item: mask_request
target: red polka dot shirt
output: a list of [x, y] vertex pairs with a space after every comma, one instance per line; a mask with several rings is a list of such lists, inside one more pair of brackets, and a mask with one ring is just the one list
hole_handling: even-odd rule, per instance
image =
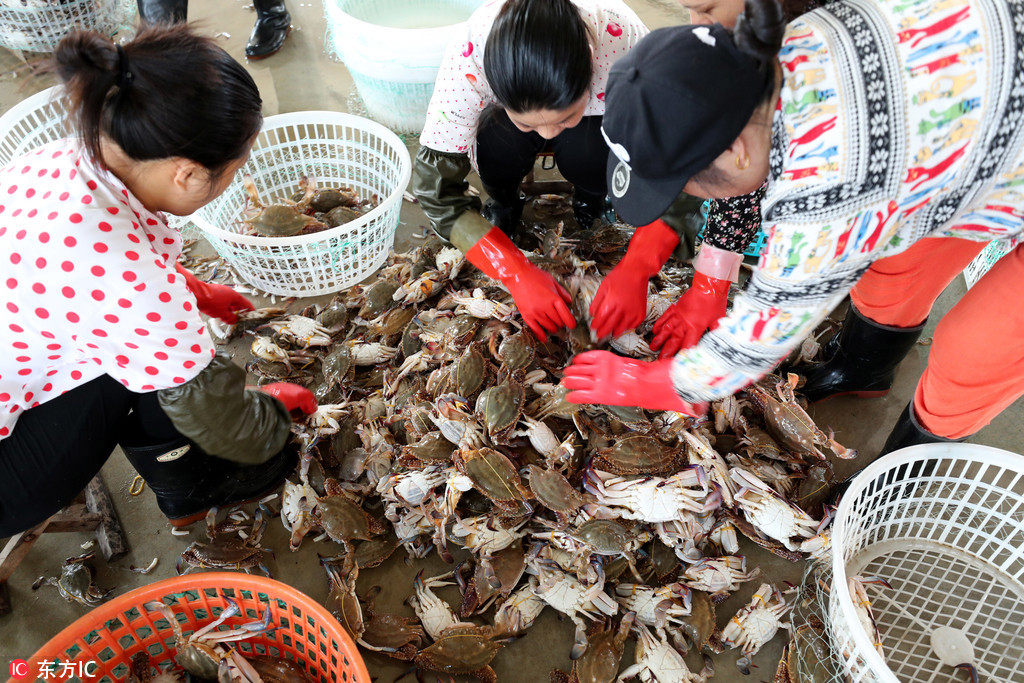
[[169, 227], [161, 214], [148, 211], [115, 176], [92, 165], [79, 151], [76, 142], [65, 140], [46, 145], [0, 169], [0, 306], [5, 312], [0, 325], [0, 347], [11, 351], [0, 359], [0, 439], [10, 435], [21, 413], [106, 373], [134, 392], [148, 392], [181, 384], [196, 376], [211, 360], [215, 350], [192, 295], [174, 267], [182, 248], [181, 234]]
[[[425, 126], [420, 137], [421, 145], [443, 153], [468, 154], [475, 167], [475, 138], [480, 115], [495, 99], [484, 75], [483, 63], [484, 45], [493, 23], [505, 0], [491, 0], [476, 10], [467, 22], [466, 35], [449, 44], [437, 77], [428, 110]], [[593, 76], [585, 116], [604, 115], [604, 92], [611, 66], [643, 38], [649, 31], [637, 15], [620, 0], [573, 0], [589, 29], [594, 44], [593, 57]]]

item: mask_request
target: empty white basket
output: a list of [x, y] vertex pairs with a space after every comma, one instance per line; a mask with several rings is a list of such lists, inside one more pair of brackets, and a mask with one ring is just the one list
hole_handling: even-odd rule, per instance
[[52, 0], [48, 2], [11, 0], [0, 2], [0, 45], [9, 49], [39, 52], [52, 52], [63, 37], [73, 30], [95, 30], [105, 35], [111, 35], [130, 28], [137, 10], [135, 0]]
[[[871, 464], [854, 480], [839, 507], [833, 527], [833, 579], [828, 608], [830, 636], [849, 682], [917, 683], [966, 680], [965, 674], [942, 662], [932, 647], [932, 632], [942, 627], [946, 653], [963, 652], [948, 643], [972, 646], [974, 663], [982, 681], [1024, 682], [1024, 457], [991, 447], [955, 443], [914, 446], [892, 453]], [[892, 589], [870, 586], [868, 590], [885, 660], [879, 655], [858, 619], [848, 586], [849, 576], [876, 576], [890, 582]], [[912, 465], [931, 460], [935, 468], [917, 473]]]
[[0, 166], [4, 166], [12, 160], [35, 148], [52, 141], [66, 137], [68, 133], [65, 124], [66, 108], [63, 86], [54, 86], [37, 93], [19, 102], [0, 117]]
[[[270, 294], [289, 296], [312, 296], [335, 292], [357, 283], [377, 269], [387, 258], [398, 226], [403, 194], [411, 176], [411, 161], [407, 148], [396, 135], [378, 123], [353, 115], [327, 111], [305, 111], [267, 117], [248, 161], [226, 191], [190, 217], [213, 247], [249, 283]], [[363, 198], [380, 202], [373, 210], [349, 223], [317, 233], [290, 237], [268, 237], [249, 235], [240, 219], [247, 199], [242, 181], [243, 173], [250, 173], [265, 205], [279, 198], [289, 198], [298, 190], [301, 175], [312, 177], [320, 187], [350, 186]]]

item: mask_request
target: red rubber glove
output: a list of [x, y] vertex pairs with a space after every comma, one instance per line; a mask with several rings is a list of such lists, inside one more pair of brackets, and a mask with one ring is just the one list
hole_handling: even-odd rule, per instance
[[616, 337], [637, 327], [644, 319], [647, 308], [648, 279], [659, 271], [671, 255], [679, 240], [678, 234], [667, 224], [659, 219], [650, 224], [638, 227], [630, 241], [625, 255], [610, 273], [604, 278], [590, 306], [591, 329], [599, 339], [610, 335]]
[[692, 285], [681, 296], [658, 320], [653, 327], [654, 336], [649, 348], [653, 350], [661, 349], [659, 358], [670, 358], [680, 351], [696, 344], [707, 330], [716, 329], [720, 318], [725, 316], [727, 311], [727, 295], [731, 282], [708, 277], [698, 272], [694, 274]]
[[607, 351], [589, 351], [577, 355], [571, 364], [565, 369], [561, 385], [572, 390], [566, 397], [569, 402], [577, 403], [631, 406], [654, 410], [670, 410], [697, 417], [707, 411], [707, 403], [691, 404], [680, 398], [674, 389], [670, 375], [671, 359], [648, 362], [622, 357]]
[[300, 411], [304, 414], [310, 414], [316, 411], [318, 407], [314, 394], [308, 389], [296, 384], [285, 382], [278, 382], [256, 387], [257, 389], [274, 397], [283, 403], [289, 412]]
[[232, 325], [237, 322], [237, 312], [254, 310], [254, 306], [248, 299], [228, 286], [200, 281], [180, 263], [175, 263], [175, 270], [185, 278], [187, 287], [197, 299], [197, 305], [200, 311], [208, 316], [216, 318]]
[[542, 343], [547, 340], [546, 332], [553, 332], [562, 327], [575, 328], [576, 322], [569, 309], [570, 295], [551, 275], [534, 266], [499, 228], [493, 227], [466, 252], [466, 259], [490, 277], [501, 281], [511, 294], [525, 322]]
[[704, 244], [694, 261], [695, 272], [691, 286], [682, 295], [659, 319], [653, 327], [654, 337], [650, 345], [651, 350], [661, 349], [660, 358], [672, 357], [680, 351], [698, 343], [705, 331], [717, 329], [719, 320], [727, 314], [727, 296], [730, 284], [738, 279], [738, 271], [743, 259], [743, 254]]

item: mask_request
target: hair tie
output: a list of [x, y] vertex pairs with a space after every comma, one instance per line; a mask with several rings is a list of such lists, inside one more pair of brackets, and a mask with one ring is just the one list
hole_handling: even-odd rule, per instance
[[132, 73], [129, 69], [128, 59], [121, 44], [115, 45], [118, 54], [119, 60], [120, 76], [117, 84], [119, 88], [123, 88], [132, 82], [134, 77]]

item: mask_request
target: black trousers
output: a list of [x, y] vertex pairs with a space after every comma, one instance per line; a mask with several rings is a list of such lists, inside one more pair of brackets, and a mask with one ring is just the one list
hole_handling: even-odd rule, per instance
[[574, 185], [577, 198], [595, 202], [602, 200], [607, 193], [606, 167], [609, 150], [601, 133], [602, 116], [585, 116], [576, 127], [567, 129], [549, 141], [534, 132], [522, 132], [512, 123], [504, 109], [495, 107], [482, 117], [476, 139], [478, 172], [482, 183], [490, 196], [500, 203], [509, 204], [517, 197], [520, 183], [533, 167], [537, 155], [545, 151], [552, 151], [558, 169], [568, 182]]
[[35, 526], [72, 502], [98, 472], [109, 457], [130, 419], [156, 438], [173, 438], [179, 434], [159, 405], [156, 392], [140, 394], [132, 392], [111, 377], [104, 375], [23, 413], [10, 436], [0, 441], [0, 539]]

